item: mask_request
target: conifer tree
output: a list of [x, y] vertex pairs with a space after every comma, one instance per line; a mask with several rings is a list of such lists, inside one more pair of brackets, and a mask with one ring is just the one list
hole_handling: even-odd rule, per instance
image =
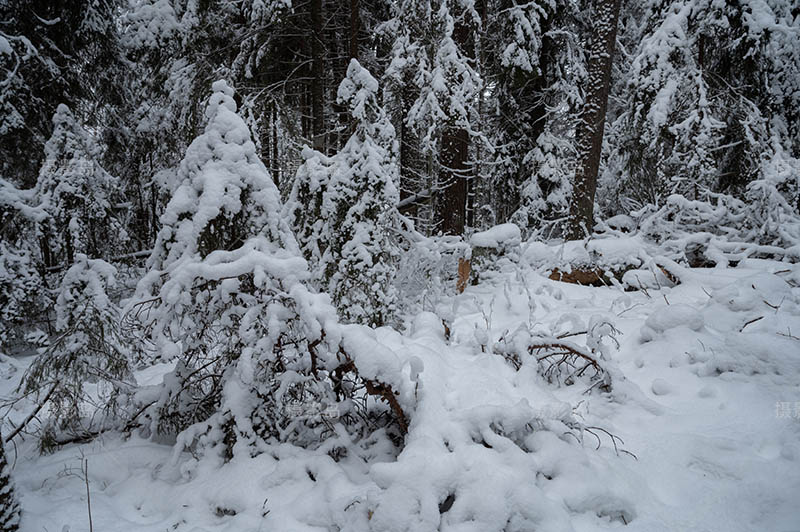
[[71, 264], [76, 254], [83, 253], [93, 258], [110, 256], [119, 251], [128, 236], [115, 211], [115, 204], [121, 198], [118, 181], [104, 169], [100, 162], [100, 147], [80, 125], [68, 107], [62, 104], [58, 107], [53, 119], [54, 132], [45, 146], [45, 158], [36, 186], [36, 196], [48, 217], [43, 230], [42, 253], [47, 266]]
[[[393, 40], [391, 60], [386, 72], [386, 81], [392, 98], [409, 105], [402, 118], [405, 123], [402, 140], [404, 148], [417, 152], [403, 157], [403, 164], [412, 164], [409, 172], [402, 170], [405, 181], [409, 182], [413, 193], [423, 192], [434, 197], [434, 209], [427, 212], [428, 219], [420, 219], [424, 229], [439, 230], [452, 234], [461, 234], [466, 224], [467, 181], [472, 177], [470, 162], [471, 130], [476, 118], [475, 105], [482, 81], [475, 67], [475, 29], [480, 22], [472, 3], [459, 0], [405, 0], [393, 5], [393, 17], [383, 26]], [[422, 159], [423, 176], [413, 177], [417, 165], [410, 158]]]
[[331, 240], [322, 236], [327, 227], [323, 209], [323, 195], [329, 183], [335, 162], [334, 157], [329, 157], [309, 147], [304, 147], [301, 153], [302, 164], [298, 168], [293, 180], [292, 188], [284, 208], [284, 216], [291, 225], [301, 250], [313, 273], [312, 277], [317, 278], [323, 255]]
[[122, 2], [118, 0], [79, 0], [68, 2], [53, 0], [11, 0], [0, 3], [0, 44], [0, 110], [0, 174], [18, 186], [30, 187], [36, 181], [37, 172], [48, 155], [41, 151], [52, 132], [51, 118], [61, 103], [67, 103], [83, 121], [93, 120], [92, 126], [106, 131], [110, 117], [126, 91], [127, 67], [120, 52], [115, 15]]
[[348, 107], [352, 116], [355, 130], [343, 149], [336, 155], [334, 171], [323, 195], [323, 207], [330, 243], [321, 260], [323, 283], [345, 320], [372, 325], [382, 325], [388, 322], [396, 309], [397, 295], [392, 282], [399, 252], [396, 244], [398, 221], [396, 206], [399, 199], [396, 184], [399, 180], [399, 171], [396, 162], [397, 143], [394, 130], [378, 100], [378, 83], [356, 60], [352, 59], [345, 78], [340, 85], [338, 95], [340, 102]]
[[[122, 345], [119, 332], [119, 316], [116, 305], [109, 299], [108, 291], [116, 287], [116, 269], [102, 259], [89, 259], [86, 255], [77, 254], [73, 265], [66, 272], [60, 286], [56, 303], [56, 329], [54, 337], [35, 360], [24, 377], [22, 385], [25, 391], [49, 396], [50, 416], [44, 427], [41, 443], [42, 450], [47, 450], [60, 439], [62, 433], [78, 436], [105, 428], [112, 423], [121, 406], [120, 399], [130, 390], [134, 383], [128, 356]], [[87, 384], [93, 384], [94, 391], [89, 391]]]
[[41, 224], [47, 220], [47, 214], [41, 207], [36, 205], [35, 189], [20, 190], [8, 181], [0, 179], [0, 349], [9, 350], [24, 346], [26, 334], [36, 330], [52, 303], [51, 295], [46, 284], [43, 265], [38, 250]]
[[582, 101], [581, 87], [586, 77], [580, 31], [583, 25], [577, 1], [555, 0], [539, 4], [488, 0], [481, 33], [481, 64], [484, 83], [492, 87], [491, 97], [486, 97], [481, 116], [487, 123], [484, 129], [492, 147], [483, 157], [482, 173], [486, 174], [486, 184], [478, 189], [478, 200], [486, 203], [491, 216], [490, 224], [512, 220], [530, 232], [552, 229], [553, 221], [564, 216], [570, 197], [575, 164], [573, 140], [578, 110]]
[[615, 195], [632, 197], [634, 206], [656, 202], [671, 193], [679, 193], [691, 198], [700, 198], [704, 191], [721, 192], [743, 196], [749, 182], [765, 177], [766, 164], [779, 147], [783, 156], [799, 157], [797, 119], [800, 85], [796, 76], [789, 74], [800, 68], [800, 52], [796, 44], [800, 35], [800, 20], [790, 2], [693, 2], [675, 1], [646, 3], [641, 14], [644, 24], [639, 33], [621, 101], [626, 103], [613, 128], [618, 131], [610, 165], [621, 169]]
[[267, 439], [294, 437], [296, 442], [318, 441], [324, 426], [298, 424], [284, 410], [289, 403], [314, 398], [336, 401], [331, 388], [317, 379], [317, 372], [333, 363], [323, 332], [323, 323], [337, 319], [327, 297], [308, 292], [302, 283], [310, 276], [293, 235], [282, 217], [278, 191], [259, 157], [246, 125], [237, 112], [233, 89], [224, 81], [216, 81], [207, 106], [205, 131], [189, 145], [178, 173], [179, 183], [161, 218], [162, 227], [148, 265], [149, 272], [140, 282], [128, 315], [138, 316], [156, 350], [151, 353], [159, 360], [175, 361], [177, 367], [165, 376], [158, 400], [150, 411], [155, 431], [174, 434], [182, 432], [187, 445], [199, 439], [204, 447], [216, 449], [226, 458], [240, 452], [257, 453]]

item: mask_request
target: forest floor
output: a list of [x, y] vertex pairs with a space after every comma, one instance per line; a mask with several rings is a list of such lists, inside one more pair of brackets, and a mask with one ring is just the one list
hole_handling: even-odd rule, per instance
[[[8, 449], [24, 510], [23, 531], [88, 531], [87, 487], [79, 467], [87, 462], [93, 529], [98, 532], [400, 530], [532, 530], [749, 531], [800, 532], [800, 270], [797, 265], [749, 259], [734, 268], [686, 269], [676, 287], [626, 292], [617, 287], [585, 287], [552, 281], [530, 269], [508, 266], [445, 303], [454, 317], [448, 340], [434, 315], [423, 313], [410, 320], [404, 333], [381, 328], [376, 337], [389, 348], [415, 356], [423, 367], [419, 377], [418, 403], [402, 453], [395, 459], [388, 450], [376, 449], [370, 465], [355, 458], [335, 462], [322, 450], [314, 452], [281, 445], [272, 453], [220, 466], [187, 460], [167, 443], [109, 434], [86, 444], [67, 446], [50, 455], [40, 456], [30, 436]], [[606, 358], [615, 384], [612, 392], [584, 394], [585, 385], [556, 387], [538, 376], [535, 364], [528, 363], [518, 370], [487, 347], [521, 326], [579, 331], [595, 316], [605, 316], [620, 333]], [[514, 438], [515, 427], [532, 416], [553, 421], [572, 415], [599, 436], [584, 433], [583, 443], [548, 437], [545, 430]], [[0, 394], [9, 394], [29, 361], [5, 359]], [[30, 403], [9, 414], [15, 423], [24, 418]], [[430, 508], [429, 495], [440, 501], [453, 493], [448, 505]], [[144, 383], [157, 381], [156, 370], [138, 376]], [[623, 439], [613, 441], [604, 430]]]

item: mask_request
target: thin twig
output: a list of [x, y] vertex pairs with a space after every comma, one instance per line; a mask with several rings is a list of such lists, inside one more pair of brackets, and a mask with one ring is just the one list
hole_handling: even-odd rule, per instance
[[740, 328], [739, 332], [741, 333], [747, 326], [760, 320], [764, 318], [764, 316], [760, 316], [758, 317], [748, 321]]
[[89, 524], [89, 532], [93, 532], [93, 526], [91, 508], [91, 503], [89, 486], [88, 471], [88, 459], [84, 459], [83, 466], [83, 473], [86, 487], [87, 501], [88, 518]]

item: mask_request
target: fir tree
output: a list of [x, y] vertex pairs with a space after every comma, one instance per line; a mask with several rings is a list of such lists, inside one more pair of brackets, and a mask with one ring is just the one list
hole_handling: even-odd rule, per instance
[[[22, 385], [25, 391], [50, 396], [50, 418], [45, 424], [41, 444], [43, 450], [49, 450], [50, 446], [58, 441], [61, 434], [82, 435], [107, 427], [114, 419], [122, 405], [120, 401], [131, 388], [134, 383], [128, 358], [119, 336], [119, 317], [116, 307], [109, 298], [108, 291], [116, 286], [116, 269], [101, 259], [88, 259], [86, 255], [78, 254], [75, 258], [75, 264], [66, 272], [60, 286], [56, 303], [56, 332], [54, 337], [33, 363], [24, 377]], [[100, 411], [107, 417], [96, 416]], [[89, 391], [90, 382], [94, 391]]]
[[576, 1], [552, 1], [541, 4], [519, 4], [502, 0], [488, 3], [481, 41], [483, 77], [492, 88], [492, 95], [482, 107], [488, 125], [485, 129], [492, 148], [484, 157], [484, 166], [487, 179], [486, 185], [477, 191], [479, 200], [489, 204], [495, 223], [512, 220], [530, 233], [547, 230], [552, 233], [554, 221], [564, 216], [571, 192], [575, 163], [573, 140], [578, 108], [582, 102], [580, 87], [585, 77], [585, 64], [580, 32], [583, 24]]
[[38, 249], [41, 225], [48, 219], [47, 213], [36, 204], [35, 189], [19, 190], [6, 180], [0, 179], [0, 348], [9, 350], [25, 346], [25, 335], [35, 330], [41, 323], [52, 303], [51, 295], [46, 283], [44, 269]]
[[[401, 158], [404, 165], [411, 164], [411, 168], [402, 172], [410, 193], [424, 192], [435, 197], [433, 207], [417, 218], [423, 230], [440, 230], [454, 234], [463, 232], [466, 221], [467, 180], [471, 177], [469, 159], [472, 127], [476, 119], [475, 106], [482, 81], [475, 67], [475, 28], [480, 22], [472, 3], [458, 0], [405, 0], [393, 5], [393, 16], [383, 27], [393, 40], [391, 61], [385, 74], [389, 95], [409, 105], [402, 118], [404, 122], [403, 137], [404, 149], [413, 146], [416, 152]], [[423, 176], [413, 176], [418, 165], [423, 172]], [[422, 159], [421, 165], [408, 159]]]
[[42, 253], [47, 266], [71, 264], [76, 254], [82, 253], [94, 258], [110, 256], [119, 251], [128, 237], [115, 211], [115, 204], [120, 198], [119, 182], [104, 169], [99, 160], [100, 148], [76, 120], [67, 105], [59, 105], [53, 118], [54, 132], [45, 146], [46, 159], [40, 171], [36, 187], [37, 199], [49, 217], [43, 230]]
[[323, 336], [324, 323], [337, 321], [328, 297], [309, 293], [302, 284], [310, 276], [295, 239], [282, 217], [278, 191], [258, 156], [246, 125], [237, 112], [233, 91], [225, 81], [215, 82], [206, 112], [207, 122], [203, 133], [190, 144], [180, 165], [179, 184], [161, 217], [162, 227], [148, 265], [150, 271], [140, 282], [129, 312], [139, 316], [155, 348], [156, 360], [175, 360], [176, 368], [165, 376], [159, 399], [150, 411], [154, 431], [181, 435], [186, 445], [199, 442], [205, 449], [216, 449], [223, 457], [260, 452], [266, 440], [291, 438], [299, 444], [318, 440], [325, 427], [319, 422], [299, 425], [285, 410], [289, 403], [308, 400], [335, 402], [331, 386], [320, 381], [316, 372], [336, 362], [326, 342], [337, 340]]
[[398, 225], [396, 206], [398, 199], [396, 184], [400, 178], [395, 155], [397, 148], [394, 129], [377, 99], [378, 83], [354, 58], [339, 88], [339, 101], [348, 107], [355, 124], [355, 131], [344, 147], [336, 156], [335, 169], [323, 195], [323, 211], [330, 243], [321, 260], [323, 284], [346, 320], [376, 326], [389, 322], [397, 306], [397, 295], [392, 282], [399, 252], [396, 243]]
[[[284, 216], [291, 224], [304, 257], [309, 263], [313, 279], [321, 281], [324, 273], [323, 256], [331, 242], [331, 235], [325, 233], [331, 229], [327, 219], [329, 214], [323, 205], [323, 197], [335, 170], [336, 158], [327, 156], [309, 147], [304, 147], [301, 153], [302, 163], [295, 174], [290, 194], [284, 209]], [[319, 287], [324, 288], [324, 283], [320, 282]]]
[[626, 80], [625, 106], [612, 129], [617, 131], [611, 166], [621, 168], [617, 195], [632, 197], [634, 205], [655, 202], [672, 192], [698, 198], [706, 190], [743, 196], [750, 180], [763, 179], [764, 162], [775, 150], [775, 138], [786, 155], [798, 157], [797, 113], [800, 90], [796, 77], [788, 74], [800, 68], [800, 52], [796, 45], [800, 32], [800, 22], [788, 2], [676, 2], [647, 3], [643, 13], [644, 29], [633, 28], [640, 35]]
[[28, 187], [35, 181], [38, 170], [48, 155], [41, 151], [52, 132], [51, 118], [61, 103], [67, 102], [84, 121], [92, 119], [96, 128], [106, 130], [113, 115], [110, 111], [119, 104], [125, 91], [124, 83], [128, 80], [126, 65], [120, 52], [115, 15], [121, 2], [117, 0], [80, 0], [66, 3], [56, 0], [11, 0], [0, 3], [0, 44], [0, 59], [1, 81], [0, 86], [0, 174], [18, 185]]

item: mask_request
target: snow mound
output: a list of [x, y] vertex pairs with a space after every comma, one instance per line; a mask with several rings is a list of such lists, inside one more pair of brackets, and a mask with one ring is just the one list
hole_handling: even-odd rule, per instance
[[597, 239], [589, 241], [586, 246], [588, 252], [592, 258], [594, 263], [607, 270], [619, 271], [633, 266], [637, 267], [643, 263], [643, 259], [647, 256], [644, 252], [647, 246], [639, 235], [627, 237]]
[[712, 296], [713, 300], [733, 311], [746, 311], [758, 309], [765, 309], [777, 306], [786, 301], [792, 308], [796, 308], [797, 295], [799, 291], [777, 275], [768, 273], [760, 273], [741, 280], [741, 281], [713, 291]]
[[417, 404], [405, 446], [396, 461], [374, 464], [371, 475], [382, 491], [371, 493], [355, 512], [363, 513], [362, 528], [355, 526], [342, 530], [477, 530], [572, 530], [571, 517], [586, 513], [631, 521], [637, 513], [634, 503], [636, 482], [624, 473], [620, 460], [603, 453], [589, 452], [573, 435], [578, 423], [570, 405], [559, 400], [540, 385], [527, 368], [517, 373], [502, 357], [485, 354], [477, 357], [462, 347], [449, 347], [441, 340], [441, 321], [428, 312], [413, 321], [413, 339], [403, 339], [403, 348], [394, 348], [394, 352], [415, 352], [426, 369], [418, 375]]
[[520, 245], [521, 239], [521, 233], [519, 227], [512, 223], [508, 223], [495, 226], [485, 231], [474, 233], [470, 239], [471, 245], [475, 247], [487, 248], [491, 248], [500, 250]]
[[609, 227], [615, 230], [621, 231], [632, 232], [636, 227], [636, 221], [628, 215], [620, 214], [608, 218], [604, 223]]
[[658, 378], [654, 380], [652, 384], [651, 389], [654, 394], [658, 396], [662, 395], [666, 395], [672, 393], [673, 389], [672, 387], [666, 380]]
[[681, 327], [685, 327], [694, 331], [698, 331], [703, 328], [704, 322], [703, 316], [697, 310], [690, 306], [685, 304], [673, 304], [657, 308], [647, 319], [641, 330], [641, 336], [643, 341], [649, 341], [669, 330]]
[[800, 295], [800, 289], [791, 282], [791, 271], [784, 267], [781, 274], [762, 272], [744, 276], [711, 290], [711, 295], [702, 310], [707, 325], [717, 331], [723, 331], [723, 336], [713, 336], [703, 339], [703, 343], [690, 349], [688, 356], [694, 372], [701, 376], [737, 375], [742, 376], [766, 375], [769, 380], [779, 382], [792, 382], [800, 376]]
[[666, 275], [660, 268], [652, 266], [648, 268], [634, 269], [626, 271], [622, 277], [622, 285], [626, 288], [638, 290], [645, 289], [660, 289], [666, 287], [673, 287], [676, 283]]

